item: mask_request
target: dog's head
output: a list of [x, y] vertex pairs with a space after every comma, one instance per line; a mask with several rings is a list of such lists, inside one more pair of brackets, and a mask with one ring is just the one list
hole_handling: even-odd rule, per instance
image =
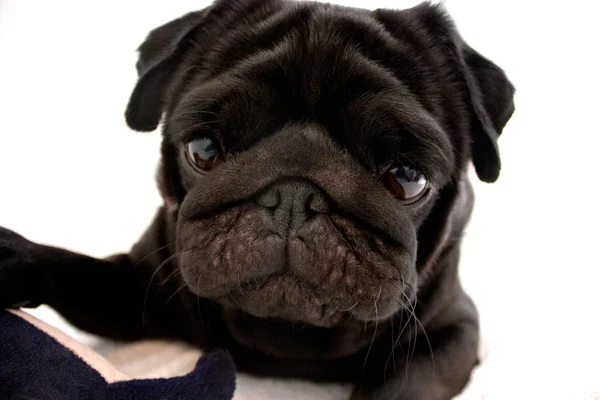
[[126, 112], [127, 124], [139, 131], [153, 131], [163, 117], [163, 158], [158, 182], [176, 225], [179, 268], [190, 291], [256, 317], [298, 321], [329, 328], [349, 319], [362, 322], [389, 318], [410, 302], [453, 231], [464, 190], [463, 180], [470, 160], [482, 181], [495, 182], [501, 169], [496, 140], [513, 112], [513, 88], [500, 69], [465, 44], [442, 9], [426, 3], [405, 11], [381, 10], [369, 11], [316, 3], [275, 0], [223, 0], [202, 11], [191, 13], [154, 30], [140, 47], [139, 78]]

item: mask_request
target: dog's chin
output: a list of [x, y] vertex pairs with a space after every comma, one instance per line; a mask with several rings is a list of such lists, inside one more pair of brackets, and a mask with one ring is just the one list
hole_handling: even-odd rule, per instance
[[350, 314], [332, 299], [325, 299], [313, 288], [307, 283], [289, 274], [277, 274], [264, 279], [246, 283], [245, 285], [235, 286], [224, 296], [214, 299], [221, 304], [230, 308], [237, 308], [246, 313], [258, 318], [269, 319], [279, 319], [294, 323], [302, 323], [320, 327], [334, 327], [350, 317]]
[[258, 349], [279, 358], [308, 359], [333, 359], [351, 355], [365, 348], [390, 320], [406, 306], [390, 299], [389, 295], [378, 292], [377, 304], [369, 302], [357, 302], [352, 306], [344, 308], [333, 299], [322, 300], [318, 291], [295, 277], [287, 275], [277, 275], [255, 283], [245, 285], [232, 291], [228, 295], [213, 299], [222, 305], [223, 315], [228, 329], [234, 340], [249, 348]]
[[[409, 309], [413, 299], [407, 296], [406, 301], [398, 301], [399, 282], [379, 281], [377, 285], [361, 286], [353, 295], [340, 288], [330, 292], [288, 271], [255, 278], [245, 282], [229, 281], [217, 287], [211, 286], [206, 292], [201, 285], [189, 285], [189, 290], [197, 295], [211, 300], [220, 305], [226, 325], [233, 339], [245, 347], [256, 349], [280, 358], [307, 359], [332, 359], [353, 354], [366, 347], [377, 333], [377, 327], [387, 323], [403, 309]], [[199, 282], [195, 277], [187, 282]]]
[[240, 344], [248, 348], [255, 349], [278, 358], [295, 359], [334, 359], [350, 355], [359, 351], [369, 344], [373, 337], [377, 335], [377, 326], [381, 327], [386, 322], [360, 322], [347, 313], [336, 313], [332, 316], [315, 318], [311, 323], [292, 322], [288, 319], [269, 317], [260, 317], [244, 310], [239, 305], [225, 304], [222, 307], [224, 320], [232, 338]]

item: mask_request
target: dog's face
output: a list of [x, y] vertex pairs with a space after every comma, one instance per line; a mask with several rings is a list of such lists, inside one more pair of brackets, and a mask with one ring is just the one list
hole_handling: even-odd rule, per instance
[[352, 321], [385, 320], [413, 302], [422, 280], [451, 234], [453, 217], [460, 205], [465, 169], [472, 160], [481, 179], [494, 182], [500, 169], [496, 140], [512, 112], [512, 87], [500, 69], [464, 44], [441, 9], [427, 4], [405, 11], [368, 11], [311, 3], [242, 0], [220, 2], [154, 30], [140, 49], [139, 80], [127, 110], [128, 123], [137, 130], [153, 130], [164, 113], [164, 136], [160, 186], [177, 226], [178, 265], [190, 291], [255, 317], [302, 322], [327, 328]]

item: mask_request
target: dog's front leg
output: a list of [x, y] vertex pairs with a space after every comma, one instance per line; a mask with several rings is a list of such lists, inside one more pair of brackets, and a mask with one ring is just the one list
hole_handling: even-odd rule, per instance
[[408, 343], [405, 352], [397, 351], [395, 363], [388, 362], [386, 370], [373, 370], [364, 381], [358, 384], [352, 396], [352, 400], [450, 400], [465, 387], [478, 360], [478, 346], [479, 334], [477, 312], [470, 298], [461, 291], [455, 302], [449, 305], [442, 313], [443, 321], [425, 336], [421, 331], [416, 340], [416, 344]]
[[122, 254], [102, 260], [58, 248], [36, 244], [9, 230], [0, 227], [0, 308], [36, 307], [41, 304], [48, 304], [77, 327], [95, 334], [118, 339], [131, 340], [147, 337], [183, 337], [186, 323], [178, 309], [182, 309], [176, 298], [169, 299], [177, 289], [166, 291], [160, 279], [154, 279], [155, 266], [144, 262], [133, 262], [129, 255]]

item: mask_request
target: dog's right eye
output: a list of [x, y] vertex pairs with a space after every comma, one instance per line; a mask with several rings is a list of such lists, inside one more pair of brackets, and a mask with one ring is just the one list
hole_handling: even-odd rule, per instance
[[206, 173], [215, 167], [217, 163], [221, 161], [222, 159], [218, 144], [213, 139], [206, 137], [195, 139], [187, 143], [186, 152], [188, 160], [195, 170], [201, 173]]

